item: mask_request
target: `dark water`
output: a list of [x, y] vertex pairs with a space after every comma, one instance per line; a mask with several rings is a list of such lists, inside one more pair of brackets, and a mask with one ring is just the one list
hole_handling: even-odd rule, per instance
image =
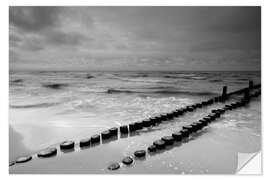
[[[10, 108], [39, 108], [53, 106], [66, 103], [79, 103], [82, 107], [88, 104], [81, 99], [88, 95], [95, 95], [103, 99], [113, 96], [118, 96], [122, 97], [129, 96], [135, 96], [139, 98], [154, 97], [157, 99], [166, 97], [189, 96], [207, 96], [219, 94], [223, 85], [227, 85], [230, 91], [241, 88], [246, 86], [249, 80], [253, 80], [257, 83], [260, 83], [260, 72], [91, 72], [19, 72], [10, 73]], [[95, 106], [99, 102], [96, 98], [92, 105]], [[92, 101], [91, 97], [87, 97], [86, 101]]]

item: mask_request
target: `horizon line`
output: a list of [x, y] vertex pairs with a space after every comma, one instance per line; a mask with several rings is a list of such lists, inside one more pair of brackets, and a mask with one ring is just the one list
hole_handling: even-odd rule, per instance
[[205, 71], [210, 72], [261, 72], [261, 70], [9, 70], [9, 72], [207, 72]]

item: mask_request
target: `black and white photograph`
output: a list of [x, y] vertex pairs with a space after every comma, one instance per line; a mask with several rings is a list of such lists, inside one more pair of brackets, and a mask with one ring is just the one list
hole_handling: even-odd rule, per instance
[[262, 151], [261, 92], [261, 6], [8, 6], [9, 58], [8, 135], [8, 174], [165, 174], [184, 175], [227, 174], [231, 175], [238, 174], [250, 160]]

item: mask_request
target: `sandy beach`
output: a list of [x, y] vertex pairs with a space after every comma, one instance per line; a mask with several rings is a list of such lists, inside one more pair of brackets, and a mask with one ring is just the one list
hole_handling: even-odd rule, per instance
[[[101, 93], [88, 94], [76, 92], [84, 104], [74, 104], [79, 101], [71, 98], [69, 104], [63, 94], [69, 88], [64, 88], [60, 90], [46, 90], [50, 95], [61, 97], [64, 103], [43, 107], [29, 107], [21, 104], [23, 99], [21, 94], [20, 98], [11, 96], [10, 121], [10, 161], [25, 155], [33, 155], [33, 159], [29, 162], [10, 166], [10, 174], [25, 173], [31, 174], [50, 173], [62, 174], [67, 173], [92, 173], [97, 174], [102, 173], [145, 174], [172, 174], [232, 174], [236, 172], [238, 167], [238, 153], [255, 153], [261, 150], [261, 124], [260, 120], [261, 112], [260, 98], [254, 100], [246, 107], [231, 111], [223, 115], [219, 120], [192, 137], [185, 142], [176, 144], [168, 149], [152, 155], [147, 154], [146, 158], [137, 160], [130, 166], [123, 166], [116, 171], [111, 171], [106, 168], [113, 162], [120, 162], [126, 156], [133, 155], [134, 151], [147, 148], [155, 140], [179, 130], [183, 126], [195, 121], [207, 115], [213, 109], [223, 107], [224, 103], [216, 103], [208, 107], [196, 110], [174, 120], [157, 126], [143, 129], [130, 136], [123, 137], [119, 135], [117, 139], [87, 148], [80, 148], [78, 144], [79, 140], [101, 132], [109, 128], [127, 124], [148, 117], [201, 101], [213, 96], [220, 88], [214, 89], [206, 95], [182, 94], [161, 94], [137, 93]], [[35, 153], [48, 147], [58, 147], [57, 156], [49, 158], [38, 158]], [[68, 152], [62, 152], [59, 148], [59, 143], [65, 140], [74, 140], [76, 143], [74, 151]], [[235, 97], [226, 103], [234, 102], [240, 97]], [[90, 99], [98, 96], [103, 100]], [[92, 103], [82, 100], [87, 97]], [[37, 95], [44, 101], [44, 96]], [[144, 85], [143, 81], [137, 87]], [[36, 101], [35, 96], [30, 101]], [[100, 105], [104, 106], [101, 112]], [[59, 79], [59, 75], [54, 77]], [[28, 104], [34, 102], [23, 103]]]

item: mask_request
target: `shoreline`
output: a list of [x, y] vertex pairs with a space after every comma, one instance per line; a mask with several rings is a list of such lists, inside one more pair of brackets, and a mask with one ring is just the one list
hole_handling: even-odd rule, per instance
[[[231, 127], [230, 120], [237, 117], [241, 111], [247, 121], [251, 120], [255, 117], [250, 117], [250, 114], [245, 114], [246, 109], [243, 109], [238, 112], [232, 112], [221, 121], [215, 124], [202, 135], [189, 142], [157, 155], [147, 157], [147, 159], [142, 161], [138, 161], [130, 167], [124, 167], [112, 172], [107, 170], [107, 165], [124, 157], [131, 154], [135, 149], [145, 148], [145, 145], [149, 144], [149, 139], [154, 140], [151, 134], [156, 134], [156, 131], [146, 133], [142, 136], [137, 136], [125, 138], [95, 147], [83, 150], [75, 149], [74, 153], [61, 154], [55, 157], [46, 159], [34, 159], [27, 163], [16, 166], [10, 167], [10, 174], [33, 173], [53, 173], [57, 174], [68, 173], [74, 174], [81, 173], [91, 174], [92, 173], [118, 173], [122, 174], [129, 173], [141, 173], [145, 174], [147, 168], [147, 174], [156, 173], [165, 174], [170, 173], [183, 174], [181, 173], [190, 174], [233, 174], [237, 167], [237, 160], [238, 152], [245, 153], [253, 153], [261, 150], [261, 137], [245, 131], [239, 131]], [[260, 111], [260, 101], [255, 101], [248, 110]], [[166, 135], [166, 133], [159, 130], [158, 134], [162, 134]], [[185, 118], [198, 118], [191, 115]], [[73, 164], [63, 166], [63, 164], [69, 164], [70, 161]]]

